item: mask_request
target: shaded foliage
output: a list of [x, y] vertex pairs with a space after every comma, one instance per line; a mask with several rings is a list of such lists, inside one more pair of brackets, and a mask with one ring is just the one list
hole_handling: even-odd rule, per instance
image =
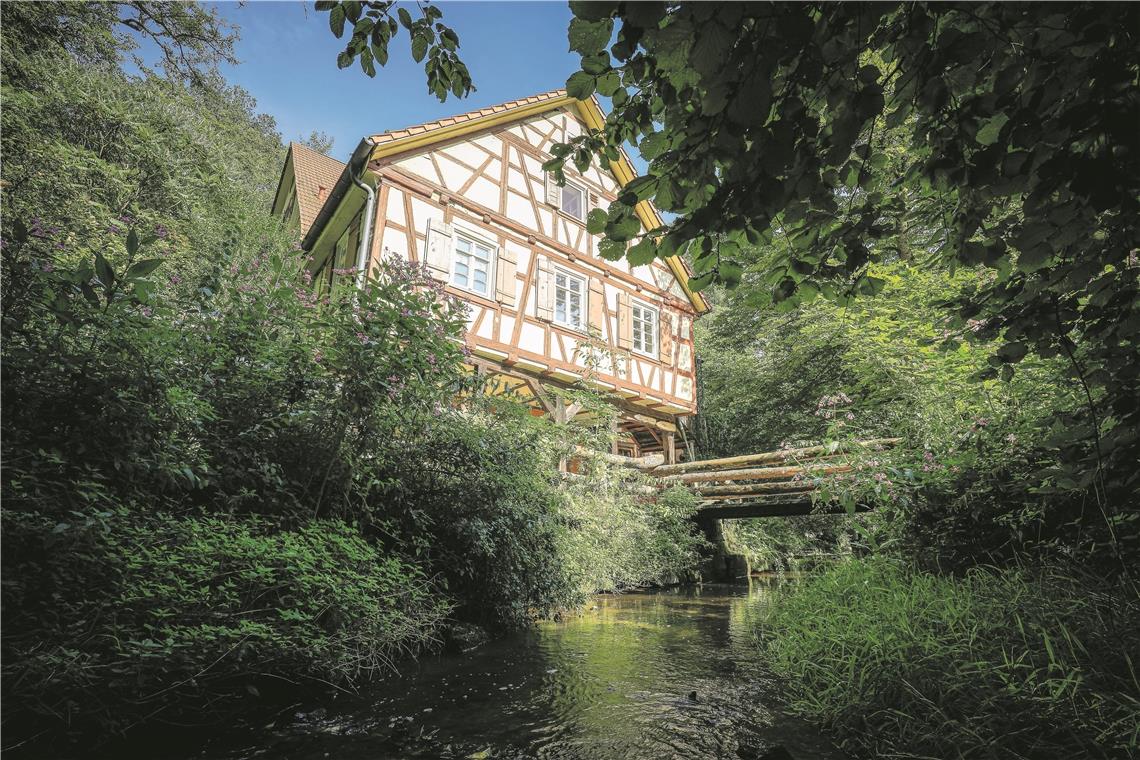
[[[3, 687], [5, 743], [35, 756], [100, 744], [122, 733], [158, 723], [198, 724], [273, 704], [292, 688], [331, 684], [348, 689], [360, 679], [390, 672], [393, 659], [432, 645], [455, 616], [507, 628], [579, 603], [589, 591], [676, 575], [692, 560], [691, 503], [640, 504], [615, 485], [595, 519], [581, 520], [581, 504], [551, 475], [570, 446], [596, 440], [595, 430], [551, 426], [482, 387], [462, 366], [464, 314], [419, 267], [392, 260], [372, 273], [365, 288], [313, 293], [305, 254], [267, 213], [278, 176], [282, 144], [271, 119], [257, 113], [251, 97], [211, 74], [210, 44], [190, 50], [194, 72], [124, 74], [129, 12], [154, 10], [169, 26], [166, 41], [177, 46], [217, 19], [197, 5], [44, 3], [4, 6], [3, 227], [0, 336], [3, 558]], [[606, 488], [607, 472], [590, 470], [581, 491]], [[628, 558], [616, 555], [641, 538], [653, 546]], [[227, 40], [228, 30], [211, 26], [207, 39]], [[587, 549], [594, 553], [576, 565], [567, 553]]]
[[792, 709], [819, 720], [839, 734], [846, 748], [866, 757], [977, 757], [1050, 758], [1065, 756], [1096, 758], [1134, 757], [1140, 749], [1140, 691], [1132, 653], [1137, 650], [1137, 600], [1131, 590], [1102, 585], [1067, 568], [1036, 571], [976, 569], [961, 578], [925, 574], [885, 558], [845, 562], [807, 580], [775, 603], [758, 630], [766, 657], [788, 691]]
[[[1136, 490], [1140, 452], [1140, 393], [1137, 242], [1138, 80], [1137, 9], [1125, 4], [1030, 6], [1006, 4], [808, 4], [768, 6], [744, 4], [572, 3], [571, 48], [582, 54], [582, 69], [566, 83], [571, 95], [611, 97], [614, 106], [603, 129], [557, 149], [561, 158], [582, 162], [594, 153], [614, 159], [622, 144], [633, 143], [650, 164], [606, 213], [595, 212], [594, 227], [608, 236], [601, 253], [636, 263], [684, 252], [694, 264], [697, 288], [715, 281], [733, 285], [749, 270], [757, 302], [794, 303], [877, 294], [885, 284], [871, 267], [904, 253], [939, 268], [985, 266], [991, 273], [946, 303], [956, 332], [943, 340], [1002, 341], [981, 376], [1010, 378], [1025, 356], [1062, 357], [1085, 398], [1082, 406], [1066, 409], [1052, 446], [1061, 454], [1052, 475], [1092, 494], [1112, 518]], [[678, 216], [668, 227], [642, 235], [632, 208], [646, 198]], [[918, 246], [906, 233], [920, 227], [931, 234]]]

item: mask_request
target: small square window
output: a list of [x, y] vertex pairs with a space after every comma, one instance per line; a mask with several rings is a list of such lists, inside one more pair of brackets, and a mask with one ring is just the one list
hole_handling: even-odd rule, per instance
[[496, 250], [491, 246], [473, 237], [457, 232], [455, 236], [455, 247], [453, 259], [451, 283], [456, 286], [483, 295], [489, 295], [491, 275]]
[[581, 220], [585, 220], [586, 194], [585, 189], [578, 185], [568, 182], [564, 186], [560, 188], [560, 207], [563, 212], [577, 219]]
[[642, 304], [634, 303], [632, 307], [632, 345], [634, 350], [652, 356], [656, 356], [657, 342], [658, 310]]
[[555, 296], [554, 318], [556, 322], [576, 330], [583, 330], [583, 306], [585, 299], [585, 280], [562, 270], [555, 270], [554, 286]]

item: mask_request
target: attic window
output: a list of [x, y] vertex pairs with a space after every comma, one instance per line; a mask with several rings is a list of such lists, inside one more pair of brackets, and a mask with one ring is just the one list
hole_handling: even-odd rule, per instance
[[560, 204], [560, 210], [578, 220], [585, 220], [586, 194], [585, 189], [580, 186], [568, 181], [561, 189]]

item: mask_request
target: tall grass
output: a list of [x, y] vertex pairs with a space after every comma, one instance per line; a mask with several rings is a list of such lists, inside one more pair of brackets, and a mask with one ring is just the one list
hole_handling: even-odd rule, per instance
[[1140, 756], [1140, 603], [1134, 595], [1061, 572], [976, 569], [959, 578], [922, 573], [897, 560], [873, 558], [841, 563], [785, 591], [761, 625], [761, 641], [772, 670], [786, 680], [792, 709], [833, 729], [847, 749], [861, 755], [892, 758], [1112, 758]]

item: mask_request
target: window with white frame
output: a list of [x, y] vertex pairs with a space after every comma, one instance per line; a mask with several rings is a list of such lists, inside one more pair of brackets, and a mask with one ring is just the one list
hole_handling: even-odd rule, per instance
[[560, 188], [560, 209], [565, 213], [579, 220], [585, 220], [586, 212], [586, 190], [581, 186], [568, 181], [564, 186]]
[[455, 237], [451, 281], [456, 286], [486, 296], [491, 293], [491, 280], [496, 251], [495, 247], [475, 237], [456, 230]]
[[561, 269], [556, 269], [554, 279], [554, 316], [555, 322], [577, 330], [583, 329], [583, 305], [585, 301], [585, 280]]
[[631, 306], [632, 318], [631, 322], [632, 328], [632, 345], [634, 350], [649, 355], [656, 355], [657, 345], [656, 341], [658, 321], [658, 310], [643, 304], [635, 302]]

